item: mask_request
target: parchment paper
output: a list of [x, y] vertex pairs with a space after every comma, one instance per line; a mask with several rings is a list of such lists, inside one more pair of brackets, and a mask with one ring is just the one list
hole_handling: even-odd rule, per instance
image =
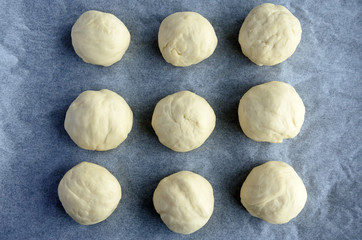
[[[281, 64], [270, 67], [260, 67], [252, 63], [242, 54], [237, 39], [242, 22], [250, 10], [263, 1], [194, 1], [190, 0], [176, 1], [94, 1], [46, 0], [25, 1], [2, 1], [0, 17], [0, 239], [304, 239], [360, 239], [362, 232], [362, 172], [362, 90], [361, 1], [274, 1], [286, 7], [301, 21], [303, 31], [301, 42], [293, 56]], [[82, 91], [106, 88], [118, 93], [128, 102], [134, 113], [134, 126], [126, 141], [113, 151], [97, 152], [80, 149], [70, 139], [63, 127], [65, 113], [69, 105]], [[240, 98], [252, 86], [274, 80], [284, 81], [294, 86], [306, 105], [305, 121], [299, 136], [279, 144], [253, 142], [243, 134], [238, 122], [237, 109]], [[305, 183], [308, 193], [307, 203], [298, 217], [284, 225], [273, 225], [251, 216], [240, 203], [239, 194], [241, 185], [252, 168], [269, 160], [280, 160], [292, 165]], [[68, 169], [84, 160], [105, 166], [122, 184], [123, 196], [117, 210], [105, 221], [92, 226], [80, 226], [66, 214], [57, 196], [57, 184]], [[173, 233], [164, 225], [153, 207], [152, 199], [153, 191], [162, 178], [180, 170], [191, 170], [205, 177], [214, 186], [215, 210], [209, 222], [200, 230], [188, 236]], [[150, 124], [154, 107], [161, 98], [180, 90], [190, 90], [205, 98], [215, 110], [217, 122], [214, 132], [200, 148], [187, 153], [176, 153], [160, 144]], [[159, 25], [166, 16], [177, 11], [196, 11], [208, 19], [214, 27], [219, 41], [216, 50], [212, 56], [199, 64], [185, 68], [177, 68], [165, 62], [158, 49], [157, 36]], [[131, 45], [121, 61], [108, 68], [84, 63], [75, 53], [71, 45], [70, 30], [79, 15], [91, 9], [112, 13], [123, 21], [131, 33]]]

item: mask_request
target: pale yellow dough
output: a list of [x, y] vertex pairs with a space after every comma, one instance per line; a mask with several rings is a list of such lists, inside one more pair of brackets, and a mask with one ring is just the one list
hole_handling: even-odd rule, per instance
[[160, 142], [167, 147], [178, 152], [187, 152], [199, 147], [203, 144], [210, 135], [215, 127], [216, 119], [214, 111], [205, 99], [189, 91], [182, 91], [170, 95], [160, 100], [155, 107], [152, 119], [152, 126]]
[[280, 143], [287, 138], [293, 138], [299, 133], [304, 121], [305, 107], [301, 98], [292, 86], [286, 83], [277, 81], [273, 81], [253, 87], [244, 94], [239, 103], [238, 113], [240, 125], [246, 136], [256, 141]]
[[81, 148], [89, 150], [105, 151], [115, 148], [125, 140], [132, 128], [133, 122], [133, 114], [127, 102], [120, 96], [116, 93], [106, 89], [98, 91], [91, 91], [89, 90], [82, 93], [75, 99], [67, 110], [64, 125], [67, 132], [73, 141]]
[[214, 206], [214, 199], [212, 186], [205, 178], [195, 173], [188, 171], [180, 171], [161, 180], [156, 189], [153, 196], [153, 201], [156, 211], [160, 214], [162, 221], [166, 224], [168, 228], [176, 233], [187, 234], [193, 233], [201, 228], [207, 223], [213, 212]]
[[177, 12], [170, 15], [163, 20], [159, 28], [158, 39], [159, 48], [165, 60], [175, 66], [186, 67], [200, 62], [212, 55], [217, 45], [217, 38], [214, 29], [208, 20], [201, 15], [195, 12]]
[[301, 39], [302, 29], [299, 21], [289, 10], [282, 6], [269, 3], [264, 3], [252, 9], [243, 23], [239, 33], [239, 41], [242, 51], [246, 57], [259, 66], [266, 65], [270, 66], [275, 65], [284, 61], [294, 53]]
[[251, 215], [262, 219], [273, 224], [281, 224], [286, 223], [297, 216], [301, 211], [303, 209], [307, 199], [307, 191], [301, 179], [292, 167], [283, 162], [277, 161], [270, 161], [266, 163], [254, 168], [247, 177], [241, 188], [240, 194], [241, 202], [243, 205]]
[[117, 179], [105, 168], [96, 164], [86, 162], [82, 162], [71, 169], [64, 175], [58, 186], [58, 196], [66, 212], [78, 223], [84, 225], [90, 225], [95, 224], [104, 220], [110, 216], [116, 208], [121, 198], [121, 187]]
[[109, 66], [115, 63], [121, 59], [128, 48], [130, 41], [130, 34], [126, 26], [117, 17], [112, 14], [93, 10], [85, 12], [81, 15], [72, 27], [71, 36], [74, 49], [78, 56], [83, 59], [84, 62], [94, 64], [96, 65]]

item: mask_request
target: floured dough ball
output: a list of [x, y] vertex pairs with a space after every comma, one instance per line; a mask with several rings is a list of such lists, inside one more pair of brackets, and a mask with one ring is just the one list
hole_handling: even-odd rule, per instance
[[195, 12], [177, 12], [170, 15], [163, 20], [160, 26], [158, 36], [158, 42], [160, 50], [165, 60], [175, 66], [179, 66], [184, 67], [199, 63], [200, 62], [212, 55], [217, 45], [217, 38], [214, 29], [208, 20], [201, 15]]
[[214, 199], [212, 186], [205, 178], [195, 173], [188, 171], [180, 171], [161, 180], [156, 189], [153, 196], [153, 201], [155, 209], [159, 213], [162, 220], [167, 226], [172, 231], [183, 234], [189, 234], [198, 230], [206, 224], [213, 213], [214, 205]]
[[284, 61], [294, 53], [301, 39], [301, 35], [302, 31], [300, 22], [289, 10], [282, 6], [269, 3], [264, 3], [251, 10], [242, 25], [239, 34], [239, 41], [243, 54], [256, 64], [260, 66], [265, 65], [269, 66], [278, 64]]
[[66, 113], [64, 126], [71, 139], [81, 148], [89, 150], [105, 151], [115, 148], [125, 140], [131, 130], [133, 122], [133, 114], [129, 106], [123, 98], [114, 92], [106, 89], [98, 91], [91, 91], [89, 90], [82, 93], [73, 101]]
[[130, 34], [126, 26], [117, 17], [112, 14], [93, 10], [85, 12], [81, 15], [72, 27], [71, 36], [74, 49], [78, 56], [83, 59], [84, 62], [94, 64], [96, 65], [109, 66], [117, 62], [122, 58], [130, 43]]
[[152, 118], [152, 126], [160, 142], [167, 147], [178, 152], [186, 152], [197, 148], [203, 144], [210, 135], [215, 127], [216, 117], [214, 111], [205, 99], [189, 91], [181, 91], [168, 96], [159, 101], [156, 106]]
[[273, 81], [253, 87], [244, 94], [240, 101], [238, 110], [239, 120], [242, 129], [246, 136], [256, 141], [279, 143], [288, 138], [293, 138], [299, 133], [304, 121], [305, 109], [303, 102], [293, 87], [289, 84], [277, 81]]
[[240, 196], [242, 204], [251, 215], [262, 219], [273, 224], [281, 224], [286, 223], [297, 216], [301, 211], [303, 209], [307, 199], [307, 191], [301, 179], [292, 167], [283, 162], [275, 161], [271, 161], [254, 168], [247, 177], [241, 188]]
[[86, 162], [82, 162], [71, 169], [66, 173], [60, 182], [58, 188], [58, 196], [66, 212], [78, 223], [84, 225], [90, 225], [95, 224], [104, 220], [110, 216], [116, 208], [121, 198], [121, 186], [115, 177], [105, 168], [96, 164]]

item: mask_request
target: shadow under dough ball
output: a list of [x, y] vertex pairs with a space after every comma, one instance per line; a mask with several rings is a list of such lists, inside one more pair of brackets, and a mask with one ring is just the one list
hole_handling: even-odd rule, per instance
[[251, 10], [251, 11], [245, 19], [241, 27], [239, 34], [239, 41], [243, 54], [256, 64], [260, 66], [265, 65], [269, 66], [278, 64], [284, 61], [294, 53], [301, 39], [302, 30], [299, 20], [286, 8], [280, 5], [275, 5], [270, 3], [266, 3], [258, 6]]

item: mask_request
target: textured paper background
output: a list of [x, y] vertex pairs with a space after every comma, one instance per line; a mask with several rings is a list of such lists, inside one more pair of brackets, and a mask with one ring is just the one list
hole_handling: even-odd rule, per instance
[[[248, 60], [241, 52], [237, 39], [240, 27], [247, 14], [253, 7], [263, 2], [257, 1], [62, 1], [25, 1], [2, 1], [0, 13], [0, 218], [0, 239], [359, 239], [362, 233], [362, 172], [362, 90], [361, 1], [275, 1], [285, 6], [300, 19], [303, 31], [301, 42], [293, 56], [283, 63], [272, 67], [259, 67]], [[238, 100], [251, 86], [272, 80], [284, 81], [294, 86], [304, 101], [306, 108], [305, 122], [299, 135], [280, 144], [258, 143], [247, 138], [240, 129], [237, 116]], [[65, 113], [70, 103], [84, 90], [98, 90], [103, 88], [113, 90], [125, 98], [134, 112], [134, 126], [127, 140], [116, 149], [108, 152], [93, 152], [80, 149], [69, 138], [63, 127]], [[282, 160], [293, 166], [305, 183], [308, 193], [308, 202], [298, 217], [285, 225], [272, 225], [249, 215], [239, 202], [239, 189], [252, 168], [269, 160]], [[116, 211], [104, 222], [91, 226], [82, 226], [76, 223], [65, 213], [57, 197], [57, 186], [64, 173], [82, 160], [101, 164], [112, 172], [123, 186], [123, 197]], [[152, 195], [157, 184], [163, 177], [180, 170], [191, 170], [204, 176], [214, 187], [215, 209], [210, 221], [200, 231], [188, 236], [179, 235], [169, 231], [153, 208]], [[179, 90], [191, 90], [205, 98], [214, 109], [217, 117], [216, 128], [208, 140], [199, 149], [186, 153], [176, 153], [160, 144], [150, 125], [154, 105], [163, 97]], [[219, 42], [216, 50], [210, 58], [197, 65], [186, 68], [175, 68], [163, 60], [157, 45], [157, 35], [160, 22], [172, 12], [188, 10], [198, 12], [207, 18], [215, 28]], [[106, 68], [84, 63], [73, 51], [70, 35], [71, 27], [82, 12], [93, 9], [113, 13], [123, 21], [131, 33], [131, 44], [123, 59], [113, 66]]]

